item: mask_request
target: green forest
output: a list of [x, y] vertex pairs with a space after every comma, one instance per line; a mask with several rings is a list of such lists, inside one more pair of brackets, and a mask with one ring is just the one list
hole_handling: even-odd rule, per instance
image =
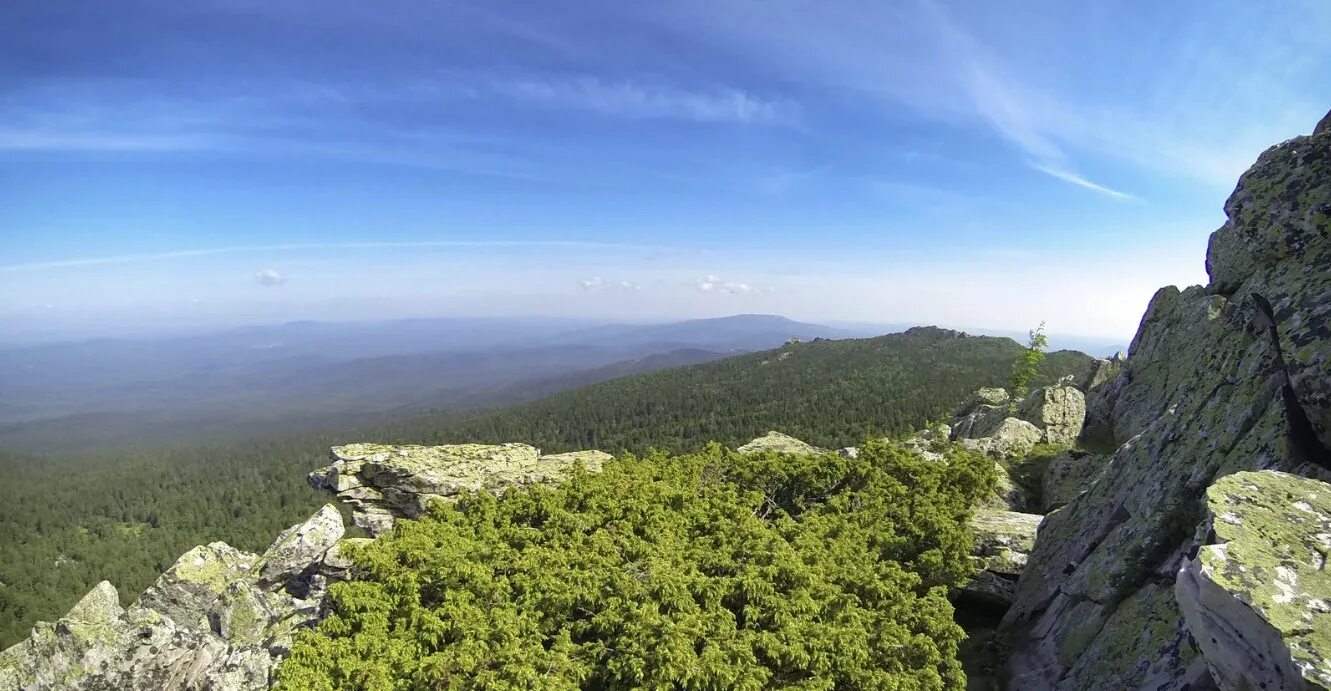
[[302, 633], [280, 672], [280, 689], [569, 689], [965, 689], [966, 679], [956, 654], [965, 634], [953, 620], [948, 594], [971, 574], [969, 508], [993, 487], [994, 465], [979, 456], [951, 449], [944, 462], [928, 461], [891, 443], [873, 442], [858, 456], [739, 455], [714, 444], [696, 455], [623, 457], [597, 475], [581, 473], [559, 486], [507, 492], [501, 499], [482, 492], [454, 505], [435, 504], [427, 518], [399, 522], [394, 531], [354, 553], [362, 576], [333, 586], [330, 616], [313, 632]]
[[[262, 551], [281, 530], [309, 516], [329, 498], [306, 485], [305, 474], [325, 463], [329, 445], [365, 440], [404, 443], [524, 441], [552, 452], [587, 447], [644, 453], [652, 446], [678, 453], [697, 452], [713, 439], [732, 446], [775, 428], [828, 448], [860, 443], [866, 438], [912, 431], [928, 420], [945, 418], [974, 388], [1005, 384], [1021, 346], [1007, 338], [957, 337], [950, 332], [928, 328], [870, 339], [807, 342], [705, 364], [616, 379], [511, 408], [463, 414], [443, 412], [372, 427], [291, 432], [270, 438], [220, 443], [109, 449], [94, 454], [60, 457], [0, 453], [0, 500], [7, 509], [0, 513], [0, 647], [17, 642], [37, 620], [55, 620], [101, 579], [112, 581], [128, 604], [180, 555], [195, 545], [221, 540], [248, 551]], [[1050, 354], [1035, 384], [1084, 371], [1088, 356], [1066, 351]]]

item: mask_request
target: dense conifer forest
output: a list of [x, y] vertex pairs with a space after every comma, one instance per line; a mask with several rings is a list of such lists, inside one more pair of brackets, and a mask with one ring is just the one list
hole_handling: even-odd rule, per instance
[[[651, 446], [679, 453], [696, 452], [712, 439], [733, 446], [774, 428], [829, 448], [916, 429], [926, 420], [943, 418], [976, 387], [1004, 384], [1021, 346], [1007, 338], [961, 337], [938, 329], [917, 329], [872, 339], [807, 342], [705, 364], [616, 379], [511, 408], [463, 415], [444, 412], [371, 428], [294, 432], [270, 438], [222, 443], [111, 449], [93, 454], [63, 457], [1, 453], [0, 514], [0, 647], [21, 639], [36, 620], [55, 620], [96, 583], [108, 579], [130, 601], [179, 556], [193, 546], [221, 539], [243, 550], [260, 551], [284, 528], [307, 517], [330, 498], [306, 486], [305, 474], [324, 463], [329, 445], [360, 440], [411, 443], [527, 441], [549, 451], [594, 447], [643, 453]], [[1078, 352], [1051, 353], [1036, 383], [1084, 371], [1088, 358]]]

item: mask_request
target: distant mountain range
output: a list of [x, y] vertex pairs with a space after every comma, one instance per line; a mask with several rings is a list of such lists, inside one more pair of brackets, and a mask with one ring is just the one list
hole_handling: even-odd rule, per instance
[[863, 337], [863, 332], [798, 322], [772, 315], [741, 315], [661, 324], [598, 324], [548, 319], [445, 319], [343, 324], [300, 322], [171, 339], [139, 340], [105, 339], [0, 350], [0, 447], [25, 450], [70, 450], [101, 445], [261, 434], [297, 426], [371, 422], [421, 410], [512, 403], [619, 376], [694, 363], [776, 346], [792, 339]]

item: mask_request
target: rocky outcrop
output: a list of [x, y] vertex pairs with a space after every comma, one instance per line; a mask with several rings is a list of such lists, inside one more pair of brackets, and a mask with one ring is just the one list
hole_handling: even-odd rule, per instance
[[1040, 388], [1030, 394], [1018, 407], [1018, 417], [1031, 423], [1041, 430], [1041, 442], [1056, 445], [1070, 445], [1076, 442], [1081, 433], [1086, 413], [1084, 393], [1069, 382], [1061, 382], [1058, 384]]
[[332, 464], [310, 474], [310, 482], [317, 488], [329, 491], [353, 507], [353, 522], [374, 536], [390, 529], [396, 517], [420, 517], [432, 501], [454, 501], [460, 494], [471, 491], [488, 491], [498, 494], [512, 487], [560, 482], [577, 468], [596, 473], [612, 456], [601, 451], [585, 451], [542, 456], [536, 448], [525, 444], [467, 444], [428, 446], [359, 443], [332, 448]]
[[980, 509], [972, 517], [971, 526], [975, 536], [974, 556], [977, 572], [961, 590], [961, 596], [990, 606], [1005, 607], [1010, 604], [1015, 590], [1015, 584], [1026, 564], [1028, 555], [1034, 546], [1038, 527], [1043, 517], [1038, 515], [998, 510]]
[[1263, 690], [1331, 689], [1331, 573], [1325, 570], [1331, 547], [1331, 484], [1272, 471], [1235, 473], [1219, 480], [1207, 490], [1208, 517], [1200, 532], [1205, 543], [1179, 570], [1174, 590], [1187, 627], [1222, 691]]
[[1068, 504], [1088, 488], [1104, 474], [1108, 459], [1104, 456], [1084, 451], [1071, 449], [1060, 452], [1050, 459], [1041, 480], [1042, 496], [1042, 505], [1040, 509], [1047, 513]]
[[958, 409], [951, 427], [951, 437], [966, 448], [996, 458], [1009, 458], [1026, 454], [1037, 444], [1072, 445], [1081, 433], [1086, 410], [1085, 399], [1081, 391], [1066, 380], [1037, 390], [1014, 406], [1005, 390], [996, 388], [980, 389]]
[[1229, 219], [1213, 236], [1207, 262], [1212, 281], [1208, 288], [1161, 289], [1151, 301], [1121, 372], [1093, 394], [1090, 406], [1107, 439], [1119, 446], [1101, 478], [1045, 521], [1002, 627], [1011, 645], [1011, 689], [1095, 688], [1175, 690], [1205, 688], [1212, 683], [1208, 662], [1190, 636], [1174, 594], [1174, 582], [1206, 510], [1204, 493], [1215, 479], [1243, 470], [1275, 469], [1303, 476], [1326, 477], [1331, 329], [1331, 131], [1270, 148], [1244, 176], [1225, 208]]
[[207, 689], [226, 691], [268, 687], [279, 660], [287, 653], [296, 631], [318, 621], [328, 580], [344, 577], [350, 567], [328, 568], [324, 559], [338, 550], [344, 527], [336, 507], [329, 504], [305, 522], [286, 531], [261, 555], [247, 554], [220, 542], [195, 548], [184, 555], [128, 609], [122, 608], [115, 587], [102, 581], [56, 623], [38, 623], [28, 639], [0, 653], [0, 690]]
[[742, 454], [760, 453], [768, 451], [798, 455], [810, 455], [827, 452], [802, 441], [777, 431], [770, 431], [763, 436], [757, 438], [737, 448], [736, 451]]

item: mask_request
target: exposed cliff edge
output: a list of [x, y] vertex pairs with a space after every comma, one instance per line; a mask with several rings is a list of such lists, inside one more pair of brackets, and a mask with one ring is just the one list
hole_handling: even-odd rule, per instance
[[67, 615], [54, 623], [38, 623], [28, 639], [0, 653], [0, 690], [35, 689], [250, 689], [267, 687], [278, 663], [290, 647], [294, 632], [319, 620], [328, 582], [344, 577], [349, 564], [338, 555], [344, 530], [340, 512], [328, 504], [308, 520], [283, 532], [262, 555], [247, 554], [218, 541], [184, 553], [128, 610], [120, 605], [117, 590], [105, 580], [88, 593]]
[[[1208, 670], [1224, 664], [1205, 657], [1175, 598], [1176, 575], [1191, 572], [1188, 559], [1195, 533], [1207, 514], [1206, 493], [1216, 480], [1240, 471], [1275, 469], [1303, 477], [1327, 478], [1331, 437], [1331, 140], [1331, 114], [1311, 136], [1298, 137], [1267, 150], [1243, 177], [1225, 206], [1228, 221], [1212, 235], [1207, 257], [1210, 286], [1161, 289], [1151, 301], [1122, 370], [1090, 397], [1087, 435], [1096, 432], [1120, 445], [1099, 480], [1045, 520], [1003, 626], [1012, 641], [1011, 689], [1156, 689], [1243, 688]], [[1316, 688], [1313, 682], [1287, 678], [1278, 688]], [[1327, 638], [1326, 621], [1317, 635]], [[1317, 654], [1331, 656], [1325, 646]]]

